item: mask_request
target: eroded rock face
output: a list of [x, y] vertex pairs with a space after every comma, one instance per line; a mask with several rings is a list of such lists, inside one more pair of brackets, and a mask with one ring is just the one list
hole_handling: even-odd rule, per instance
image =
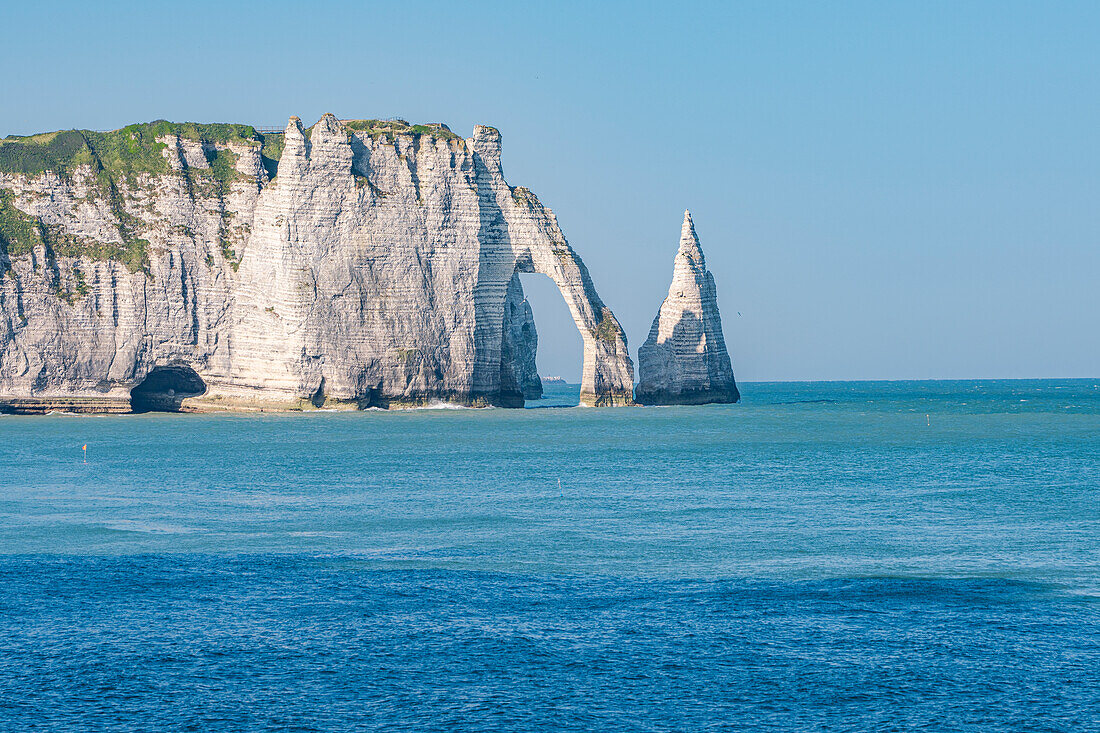
[[[77, 254], [41, 243], [13, 255], [0, 250], [0, 404], [13, 409], [127, 409], [132, 389], [158, 367], [186, 367], [201, 378], [206, 391], [182, 399], [182, 409], [267, 409], [420, 405], [441, 400], [470, 405], [519, 405], [542, 392], [534, 362], [538, 336], [516, 272], [544, 272], [560, 287], [584, 341], [582, 402], [592, 405], [631, 404], [633, 369], [622, 328], [596, 293], [584, 264], [567, 243], [552, 213], [529, 190], [509, 187], [502, 174], [500, 136], [492, 127], [478, 126], [465, 141], [441, 127], [428, 131], [358, 129], [327, 115], [307, 132], [296, 117], [287, 125], [276, 177], [269, 180], [258, 145], [197, 142], [178, 135], [162, 138], [168, 173], [134, 175], [106, 192], [92, 165], [31, 176], [0, 172], [0, 185], [11, 203], [61, 240], [83, 243]], [[136, 237], [148, 245], [143, 268], [92, 254], [98, 243], [120, 247]], [[234, 169], [226, 185], [209, 185], [203, 169], [216, 164], [218, 150], [231, 151]]]
[[685, 211], [679, 248], [675, 259], [674, 274], [668, 295], [661, 306], [646, 341], [639, 349], [639, 382], [636, 392], [637, 402], [649, 405], [736, 403], [740, 397], [724, 340], [713, 277], [707, 269], [690, 213]]
[[543, 385], [537, 370], [536, 361], [538, 338], [531, 306], [524, 296], [518, 272], [509, 283], [505, 304], [505, 321], [502, 346], [502, 392], [519, 391], [524, 400], [537, 400], [543, 396]]

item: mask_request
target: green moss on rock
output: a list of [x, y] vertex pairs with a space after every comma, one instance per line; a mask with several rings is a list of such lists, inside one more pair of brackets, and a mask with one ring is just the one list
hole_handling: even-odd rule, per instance
[[610, 310], [605, 307], [601, 314], [601, 318], [595, 333], [597, 339], [606, 343], [613, 344], [620, 337], [621, 329], [617, 321]]
[[150, 244], [146, 239], [136, 238], [121, 243], [105, 242], [65, 234], [51, 229], [50, 236], [51, 249], [56, 255], [76, 258], [83, 257], [104, 261], [111, 260], [123, 263], [130, 272], [138, 272], [147, 270], [149, 266], [149, 252]]
[[[209, 166], [208, 174], [216, 186], [218, 196], [223, 197], [228, 194], [231, 183], [241, 177], [236, 168], [238, 156], [230, 150], [223, 148], [219, 148], [208, 152], [206, 156]], [[200, 169], [199, 174], [207, 174], [207, 172]], [[196, 172], [194, 168], [189, 171]]]
[[10, 192], [6, 190], [0, 190], [0, 246], [8, 257], [13, 257], [30, 254], [36, 246], [45, 246], [44, 231], [40, 220], [21, 211], [14, 206]]
[[86, 257], [96, 260], [113, 260], [123, 263], [132, 273], [147, 269], [149, 242], [136, 237], [120, 243], [103, 242], [70, 234], [58, 227], [45, 225], [39, 218], [25, 213], [15, 208], [10, 191], [0, 190], [0, 246], [9, 258], [30, 255], [37, 245], [45, 248], [47, 256]]

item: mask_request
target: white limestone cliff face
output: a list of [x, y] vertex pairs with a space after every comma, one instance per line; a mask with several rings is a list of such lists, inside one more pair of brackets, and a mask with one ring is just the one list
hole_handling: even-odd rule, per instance
[[636, 401], [647, 405], [733, 403], [740, 399], [724, 340], [713, 277], [707, 268], [690, 213], [685, 211], [679, 248], [675, 260], [673, 279], [667, 296], [660, 308], [646, 341], [639, 349], [639, 383], [636, 390]]
[[55, 254], [40, 244], [28, 255], [8, 257], [0, 266], [0, 406], [23, 410], [129, 411], [131, 391], [155, 365], [182, 363], [202, 373], [225, 371], [229, 355], [224, 335], [230, 312], [232, 269], [223, 251], [242, 246], [248, 234], [252, 209], [266, 178], [257, 150], [238, 148], [237, 169], [240, 179], [221, 197], [195, 172], [210, 167], [198, 143], [170, 137], [164, 152], [173, 174], [159, 177], [139, 176], [117, 192], [117, 202], [108, 201], [92, 167], [78, 168], [70, 177], [48, 171], [35, 178], [0, 173], [0, 191], [9, 192], [16, 207], [83, 245], [125, 248], [124, 226], [135, 228], [148, 243], [148, 262], [136, 272], [116, 259]]
[[[328, 114], [307, 133], [296, 117], [289, 122], [276, 177], [269, 181], [256, 146], [201, 143], [176, 136], [162, 140], [171, 172], [128, 179], [108, 202], [91, 168], [29, 176], [0, 173], [0, 185], [15, 207], [68, 237], [120, 247], [135, 236], [148, 241], [148, 260], [138, 272], [114, 259], [67, 255], [42, 249], [0, 260], [0, 408], [30, 411], [49, 409], [127, 410], [131, 391], [152, 373], [171, 387], [170, 371], [195, 372], [201, 388], [182, 380], [169, 396], [187, 409], [267, 409], [417, 405], [442, 400], [463, 404], [516, 406], [542, 392], [533, 359], [538, 337], [516, 273], [540, 271], [553, 279], [566, 299], [584, 341], [582, 402], [592, 405], [631, 404], [633, 369], [622, 328], [597, 295], [585, 266], [564, 239], [553, 214], [527, 189], [509, 187], [502, 174], [499, 132], [481, 125], [465, 140], [446, 132], [385, 134], [350, 128]], [[215, 190], [201, 174], [216, 148], [231, 148], [237, 171], [229, 187]]]

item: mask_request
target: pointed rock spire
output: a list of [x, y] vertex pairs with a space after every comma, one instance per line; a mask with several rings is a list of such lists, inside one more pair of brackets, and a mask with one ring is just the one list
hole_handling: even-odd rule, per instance
[[346, 132], [334, 114], [330, 113], [325, 113], [314, 127], [320, 138], [342, 139], [346, 142]]
[[285, 180], [290, 174], [299, 175], [308, 169], [309, 159], [309, 143], [299, 117], [291, 115], [284, 133], [284, 148], [279, 161], [278, 169], [279, 177]]
[[501, 171], [501, 136], [499, 131], [493, 127], [479, 124], [474, 127], [472, 142], [472, 148], [490, 170], [495, 171]]
[[705, 261], [694, 226], [692, 218], [689, 210], [685, 210], [679, 247], [674, 265], [674, 281], [684, 281], [689, 279], [697, 273], [706, 273]]
[[693, 404], [738, 402], [740, 397], [724, 341], [713, 276], [708, 272], [690, 212], [685, 211], [679, 248], [675, 259], [673, 279], [667, 296], [660, 308], [647, 339], [639, 350], [639, 382], [636, 392], [636, 401], [642, 404]]
[[684, 213], [684, 217], [682, 225], [679, 252], [701, 260], [703, 256], [690, 211], [686, 209]]
[[298, 116], [291, 116], [284, 132], [285, 138], [285, 147], [305, 147], [305, 139], [304, 129]]

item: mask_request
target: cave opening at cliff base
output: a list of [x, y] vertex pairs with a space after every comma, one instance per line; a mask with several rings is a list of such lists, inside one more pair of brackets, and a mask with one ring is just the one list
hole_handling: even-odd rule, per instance
[[143, 381], [131, 389], [131, 409], [134, 413], [157, 412], [181, 412], [183, 400], [189, 397], [198, 396], [206, 392], [207, 386], [198, 373], [188, 366], [175, 365], [157, 367], [150, 371]]

